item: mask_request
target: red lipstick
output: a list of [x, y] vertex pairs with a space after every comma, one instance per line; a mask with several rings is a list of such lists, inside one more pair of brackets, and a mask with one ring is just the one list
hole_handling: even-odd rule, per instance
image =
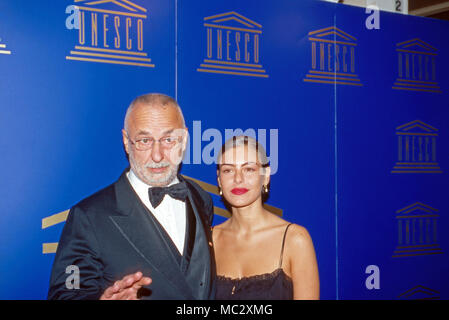
[[241, 195], [247, 192], [249, 190], [245, 188], [235, 188], [231, 190], [232, 193], [236, 195]]

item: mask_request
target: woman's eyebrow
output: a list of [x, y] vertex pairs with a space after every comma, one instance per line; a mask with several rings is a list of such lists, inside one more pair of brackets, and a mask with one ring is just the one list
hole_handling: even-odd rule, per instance
[[[244, 163], [240, 166], [244, 166], [253, 164], [257, 164], [257, 162], [246, 162]], [[231, 163], [222, 163], [221, 165], [235, 166], [235, 164]]]

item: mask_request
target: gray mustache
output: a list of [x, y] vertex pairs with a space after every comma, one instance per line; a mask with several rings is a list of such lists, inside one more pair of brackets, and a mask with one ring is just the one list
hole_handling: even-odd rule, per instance
[[153, 163], [145, 164], [145, 168], [159, 168], [166, 167], [170, 166], [170, 163], [166, 162], [161, 162], [159, 163]]

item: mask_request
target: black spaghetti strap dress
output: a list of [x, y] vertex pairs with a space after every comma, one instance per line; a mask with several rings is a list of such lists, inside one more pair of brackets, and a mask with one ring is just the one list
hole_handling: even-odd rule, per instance
[[284, 233], [281, 250], [279, 263], [279, 267], [270, 273], [263, 274], [239, 278], [232, 278], [218, 275], [216, 279], [216, 299], [219, 300], [293, 300], [293, 286], [292, 279], [283, 272], [282, 265], [282, 261], [286, 234], [290, 224], [286, 228]]

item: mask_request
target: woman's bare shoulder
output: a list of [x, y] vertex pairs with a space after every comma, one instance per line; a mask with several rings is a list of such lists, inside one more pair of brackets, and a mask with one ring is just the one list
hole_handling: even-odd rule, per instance
[[226, 220], [226, 221], [220, 224], [216, 225], [212, 227], [212, 232], [213, 240], [216, 240], [220, 235], [221, 234], [227, 230], [228, 226], [228, 220]]
[[227, 220], [225, 221], [220, 224], [216, 225], [211, 228], [215, 231], [219, 230], [217, 231], [220, 231], [226, 229], [229, 223], [229, 220]]
[[286, 237], [286, 241], [290, 247], [299, 249], [309, 247], [311, 244], [313, 247], [312, 240], [312, 239], [307, 229], [303, 226], [296, 224], [293, 223], [289, 226]]

